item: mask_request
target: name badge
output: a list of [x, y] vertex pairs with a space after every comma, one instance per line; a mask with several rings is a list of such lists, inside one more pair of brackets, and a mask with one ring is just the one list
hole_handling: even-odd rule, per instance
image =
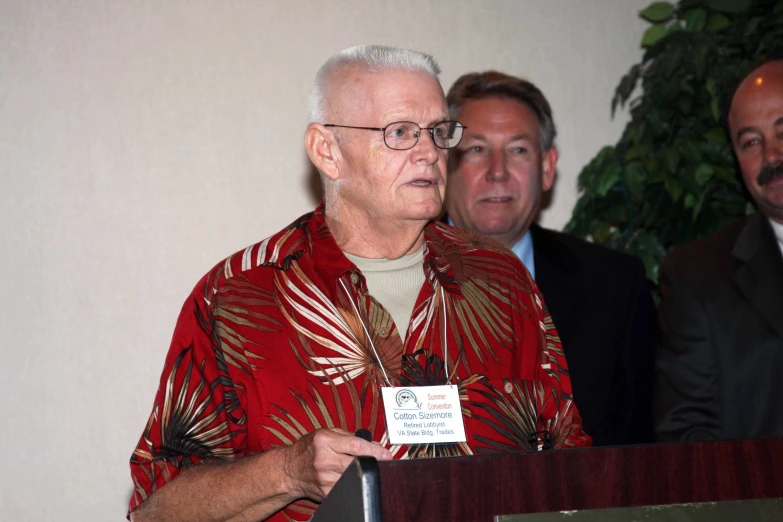
[[394, 445], [427, 444], [465, 442], [466, 438], [459, 397], [458, 387], [454, 385], [443, 385], [439, 386], [411, 387], [385, 387], [381, 389], [385, 412], [386, 422], [390, 443]]

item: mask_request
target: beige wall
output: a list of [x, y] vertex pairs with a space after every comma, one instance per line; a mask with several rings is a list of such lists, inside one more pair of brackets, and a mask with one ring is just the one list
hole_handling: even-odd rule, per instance
[[644, 27], [635, 14], [648, 0], [458, 0], [332, 1], [0, 0], [0, 269], [4, 299], [0, 303], [0, 375], [3, 423], [0, 432], [0, 520], [122, 520], [131, 489], [127, 460], [146, 422], [174, 323], [183, 300], [200, 276], [221, 258], [272, 233], [314, 206], [303, 143], [306, 97], [313, 74], [329, 54], [358, 43], [394, 44], [431, 52], [441, 61], [445, 86], [466, 71], [491, 68], [524, 75], [538, 84], [551, 100], [560, 132], [560, 176], [553, 205], [544, 216], [544, 224], [559, 228], [566, 222], [575, 199], [575, 175], [602, 145], [617, 141], [626, 116], [610, 121], [608, 104], [620, 76], [641, 56], [637, 45]]

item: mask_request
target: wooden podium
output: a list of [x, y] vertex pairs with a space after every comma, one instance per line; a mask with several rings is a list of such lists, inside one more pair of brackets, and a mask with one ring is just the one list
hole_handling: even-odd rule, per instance
[[[580, 449], [547, 452], [379, 462], [372, 458], [357, 457], [316, 512], [311, 522], [490, 522], [503, 515], [628, 507], [783, 498], [783, 437], [719, 442]], [[783, 509], [783, 501], [775, 502], [775, 509]]]

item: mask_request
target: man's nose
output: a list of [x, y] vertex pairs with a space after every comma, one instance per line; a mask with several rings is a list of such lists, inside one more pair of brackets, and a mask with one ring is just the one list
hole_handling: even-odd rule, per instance
[[505, 154], [501, 151], [495, 151], [490, 153], [490, 161], [489, 168], [487, 172], [487, 181], [504, 181], [508, 179], [508, 173]]
[[422, 129], [419, 134], [417, 143], [414, 146], [414, 160], [419, 161], [425, 161], [429, 164], [434, 163], [438, 160], [440, 149], [435, 145], [433, 137], [429, 131]]
[[783, 139], [776, 137], [775, 139], [767, 141], [764, 150], [764, 160], [769, 164], [776, 164], [783, 161]]

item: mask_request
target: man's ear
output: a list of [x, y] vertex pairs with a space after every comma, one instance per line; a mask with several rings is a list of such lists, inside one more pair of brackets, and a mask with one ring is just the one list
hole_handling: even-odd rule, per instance
[[558, 151], [554, 145], [550, 149], [544, 152], [542, 164], [542, 188], [544, 192], [549, 191], [552, 187], [554, 183], [556, 172], [556, 167], [559, 156]]
[[337, 144], [333, 134], [329, 129], [318, 123], [311, 123], [307, 128], [305, 134], [305, 141], [306, 149], [311, 161], [318, 170], [329, 179], [334, 180], [339, 179], [339, 170], [337, 162], [339, 158], [339, 145]]

